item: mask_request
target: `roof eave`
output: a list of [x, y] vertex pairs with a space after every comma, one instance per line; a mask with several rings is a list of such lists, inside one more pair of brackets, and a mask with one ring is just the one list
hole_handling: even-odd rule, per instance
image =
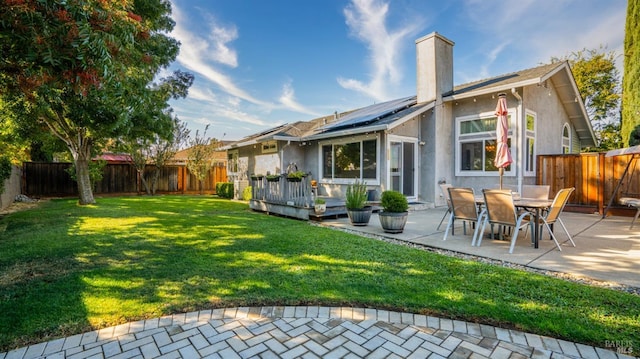
[[532, 85], [536, 85], [541, 83], [540, 78], [532, 79], [516, 82], [509, 84], [492, 87], [488, 87], [472, 91], [449, 95], [443, 97], [443, 101], [448, 102], [450, 101], [466, 99], [494, 93], [498, 93], [506, 91], [510, 91], [511, 89], [516, 88]]
[[389, 129], [390, 124], [384, 124], [386, 125], [381, 125], [365, 126], [356, 128], [334, 131], [324, 133], [320, 133], [308, 136], [301, 138], [301, 140], [311, 141], [312, 140], [318, 140], [346, 136], [375, 132], [387, 130]]

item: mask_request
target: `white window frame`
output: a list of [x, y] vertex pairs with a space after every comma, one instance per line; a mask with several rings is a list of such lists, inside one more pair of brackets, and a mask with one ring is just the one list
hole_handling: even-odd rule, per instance
[[365, 181], [369, 185], [380, 185], [380, 168], [382, 163], [382, 159], [380, 153], [380, 138], [378, 134], [370, 134], [368, 135], [363, 135], [345, 138], [338, 138], [319, 142], [318, 153], [318, 172], [320, 175], [319, 183], [334, 184], [350, 184], [354, 182], [355, 178], [351, 179], [347, 178], [341, 178], [325, 177], [324, 171], [323, 154], [323, 147], [328, 145], [332, 146], [358, 142], [362, 143], [363, 141], [374, 140], [376, 141], [376, 179], [367, 178], [362, 180], [362, 162], [363, 160], [361, 151], [360, 160], [360, 177], [357, 179]]
[[[499, 171], [484, 171], [485, 155], [485, 151], [483, 151], [482, 162], [483, 160], [483, 170], [461, 170], [462, 160], [462, 153], [461, 146], [466, 143], [490, 140], [496, 141], [496, 134], [495, 129], [492, 131], [487, 131], [461, 135], [461, 124], [464, 122], [492, 118], [496, 118], [495, 112], [484, 112], [479, 114], [457, 117], [455, 119], [455, 175], [463, 177], [495, 177], [499, 176]], [[513, 150], [513, 146], [515, 142], [515, 128], [513, 124], [516, 114], [515, 109], [508, 109], [509, 128], [508, 133], [508, 137], [511, 142], [511, 154], [514, 161], [510, 166], [510, 169], [504, 171], [504, 175], [514, 175], [515, 171], [516, 155]]]
[[[564, 123], [562, 130], [561, 139], [562, 137], [561, 144], [562, 152], [563, 154], [567, 154], [572, 153], [572, 132], [569, 123]], [[568, 138], [564, 136], [565, 130], [565, 128], [568, 134]]]
[[228, 150], [227, 153], [227, 171], [229, 175], [236, 175], [239, 171], [239, 150]]
[[[536, 159], [537, 155], [536, 136], [538, 126], [538, 122], [537, 113], [533, 111], [529, 110], [525, 110], [524, 130], [525, 134], [524, 149], [523, 153], [524, 157], [524, 165], [523, 172], [525, 176], [536, 176]], [[529, 116], [533, 117], [533, 130], [527, 129], [527, 122]], [[533, 152], [531, 157], [528, 156], [529, 146], [531, 140], [533, 144]], [[532, 163], [528, 162], [532, 160]]]

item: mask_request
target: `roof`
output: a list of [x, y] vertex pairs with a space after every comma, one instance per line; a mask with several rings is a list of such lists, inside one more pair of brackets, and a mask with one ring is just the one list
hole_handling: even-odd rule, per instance
[[132, 157], [128, 154], [120, 153], [122, 154], [114, 153], [104, 153], [95, 157], [95, 159], [102, 160], [104, 160], [108, 162], [132, 162]]
[[[375, 104], [347, 112], [317, 118], [310, 121], [300, 121], [289, 124], [280, 125], [259, 133], [250, 135], [221, 149], [228, 149], [241, 147], [270, 140], [279, 140], [302, 141], [350, 135], [391, 129], [434, 107], [436, 101], [417, 104], [416, 95]], [[585, 108], [567, 61], [563, 61], [536, 67], [456, 86], [450, 93], [444, 95], [443, 102], [451, 101], [483, 95], [515, 90], [520, 87], [543, 84], [548, 80], [552, 82], [569, 117], [583, 145], [592, 146], [596, 144], [594, 134]]]
[[[234, 141], [221, 141], [222, 145], [219, 150], [214, 151], [213, 155], [213, 159], [225, 161], [227, 159], [225, 149], [224, 151], [223, 146], [230, 143]], [[183, 149], [179, 151], [173, 156], [172, 160], [178, 162], [184, 162], [188, 161], [190, 148]]]
[[596, 139], [587, 112], [577, 87], [569, 65], [567, 61], [544, 65], [473, 82], [455, 86], [452, 92], [444, 96], [443, 101], [450, 101], [506, 91], [513, 91], [517, 88], [532, 85], [543, 85], [548, 80], [552, 82], [572, 124], [584, 146], [596, 146]]

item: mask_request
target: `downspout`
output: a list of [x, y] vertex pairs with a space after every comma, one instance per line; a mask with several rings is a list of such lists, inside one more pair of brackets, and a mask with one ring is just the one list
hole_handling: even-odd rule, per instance
[[[524, 153], [523, 146], [517, 146], [517, 159], [518, 159], [516, 168], [517, 172], [516, 177], [518, 192], [522, 193], [521, 192], [524, 179], [523, 160]], [[517, 119], [522, 119], [523, 113], [523, 102], [522, 98], [514, 87], [513, 89], [512, 87], [511, 92], [518, 101], [518, 105], [516, 111], [516, 115]], [[516, 140], [516, 144], [521, 144], [522, 133], [521, 122], [524, 123], [524, 121], [516, 121], [516, 129], [515, 134]]]
[[280, 151], [280, 172], [281, 174], [285, 173], [287, 166], [285, 166], [284, 159], [284, 149], [289, 146], [291, 141], [289, 140], [286, 145], [282, 146], [281, 150]]

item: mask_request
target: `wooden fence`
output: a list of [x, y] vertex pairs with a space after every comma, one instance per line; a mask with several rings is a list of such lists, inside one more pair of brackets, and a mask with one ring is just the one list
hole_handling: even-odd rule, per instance
[[[66, 170], [71, 167], [71, 163], [55, 163], [25, 162], [23, 166], [22, 183], [22, 193], [31, 197], [55, 197], [78, 196], [76, 183]], [[173, 166], [167, 166], [162, 169], [158, 180], [156, 193], [200, 193], [215, 194], [216, 183], [227, 181], [226, 167], [222, 165], [217, 165], [211, 168], [205, 180], [201, 190], [197, 180], [183, 164]], [[109, 163], [103, 168], [103, 179], [94, 185], [94, 194], [123, 194], [146, 193], [136, 170], [129, 163]], [[151, 169], [150, 165], [145, 171], [145, 179]]]
[[[537, 184], [545, 184], [551, 186], [551, 195], [555, 195], [559, 189], [567, 187], [576, 187], [575, 191], [569, 200], [566, 210], [588, 213], [596, 212], [603, 214], [605, 209], [613, 197], [612, 205], [606, 214], [619, 215], [633, 215], [635, 210], [618, 204], [620, 197], [640, 197], [640, 158], [634, 159], [633, 155], [625, 155], [609, 157], [605, 157], [605, 153], [584, 153], [582, 154], [558, 155], [540, 155], [537, 159]], [[614, 195], [615, 190], [627, 167], [629, 167], [628, 173], [620, 184], [618, 192]]]

